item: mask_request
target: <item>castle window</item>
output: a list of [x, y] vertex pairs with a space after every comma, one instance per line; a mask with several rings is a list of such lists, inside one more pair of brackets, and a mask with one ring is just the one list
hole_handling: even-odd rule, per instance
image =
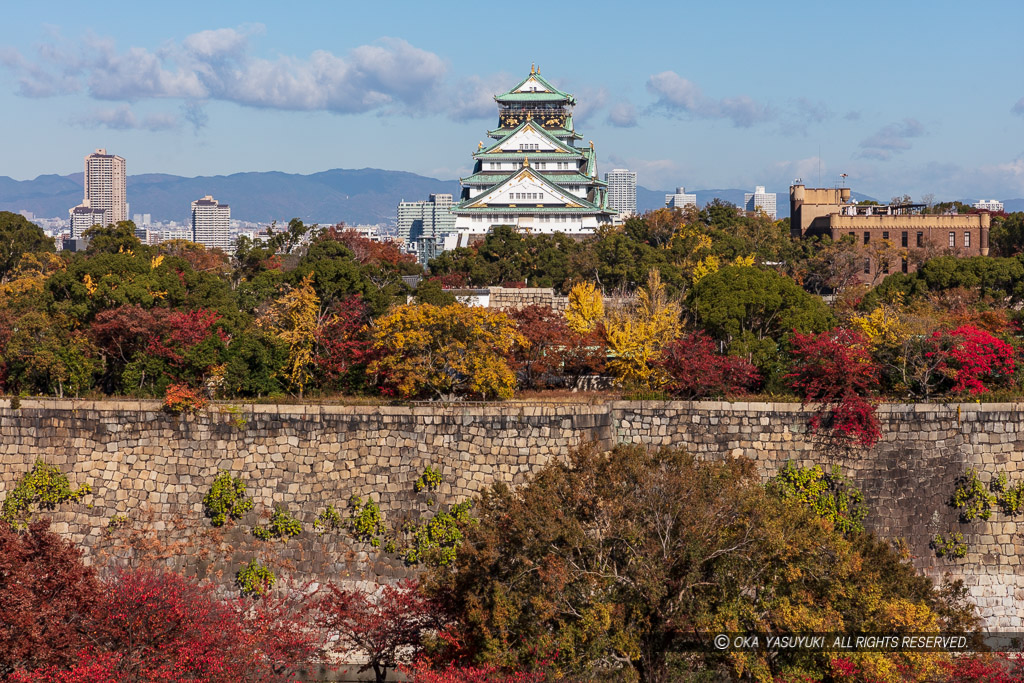
[[908, 247], [908, 232], [904, 231], [902, 232], [901, 241], [901, 246], [905, 248], [906, 247]]
[[902, 259], [902, 263], [901, 267], [903, 273], [908, 273], [908, 261], [907, 257], [903, 257]]
[[956, 233], [954, 232], [949, 232], [948, 239], [949, 243], [949, 247], [952, 248], [956, 246], [955, 241]]
[[923, 243], [924, 232], [918, 231], [916, 237], [916, 246], [920, 248], [924, 246]]
[[889, 238], [889, 233], [888, 231], [884, 231], [882, 234], [882, 239], [884, 240], [888, 240]]
[[870, 243], [871, 232], [865, 231], [863, 234], [863, 243], [866, 245]]
[[866, 274], [870, 274], [871, 270], [870, 262], [870, 258], [865, 258], [864, 261], [864, 273]]
[[971, 245], [971, 233], [965, 231], [964, 234], [964, 246], [969, 248]]

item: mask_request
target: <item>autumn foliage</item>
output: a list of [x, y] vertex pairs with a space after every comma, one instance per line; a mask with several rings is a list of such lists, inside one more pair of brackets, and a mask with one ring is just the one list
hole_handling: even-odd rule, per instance
[[719, 353], [714, 341], [700, 331], [684, 335], [663, 349], [658, 364], [669, 378], [665, 388], [671, 395], [688, 400], [731, 395], [751, 390], [761, 379], [756, 367], [744, 358]]
[[222, 600], [214, 595], [212, 586], [201, 585], [174, 573], [150, 570], [119, 571], [104, 580], [98, 577], [95, 568], [82, 564], [80, 552], [67, 541], [48, 530], [48, 521], [36, 522], [23, 534], [0, 522], [0, 678], [19, 683], [124, 682], [155, 683], [196, 680], [220, 683], [294, 680], [297, 669], [316, 651], [317, 639], [295, 619], [299, 612], [284, 602], [260, 604]]
[[427, 397], [447, 399], [459, 396], [510, 399], [516, 385], [515, 376], [507, 359], [516, 347], [527, 343], [506, 314], [499, 311], [456, 304], [441, 307], [428, 304], [399, 306], [377, 320], [372, 333], [374, 348], [379, 355], [370, 365], [368, 371], [376, 375], [385, 390], [405, 398]]
[[811, 428], [816, 429], [827, 428], [864, 446], [872, 446], [880, 437], [880, 427], [871, 398], [879, 382], [879, 371], [871, 356], [867, 338], [858, 332], [842, 328], [816, 334], [794, 334], [792, 340], [793, 370], [786, 376], [791, 385], [805, 402], [819, 405], [811, 419]]
[[607, 354], [607, 348], [601, 324], [597, 322], [584, 333], [572, 328], [565, 317], [550, 308], [533, 305], [512, 312], [510, 316], [528, 343], [517, 347], [511, 359], [512, 366], [521, 379], [520, 388], [540, 389], [563, 384], [572, 386], [580, 376], [600, 374], [604, 370]]
[[926, 355], [938, 360], [936, 370], [948, 384], [948, 391], [953, 394], [967, 393], [980, 394], [988, 391], [995, 386], [1005, 385], [1012, 379], [1015, 368], [1014, 351], [1013, 347], [986, 331], [970, 325], [963, 325], [948, 332], [935, 331], [931, 337], [931, 348]]
[[404, 663], [408, 664], [419, 654], [426, 636], [440, 625], [440, 615], [437, 605], [419, 593], [416, 582], [406, 580], [394, 585], [383, 585], [372, 595], [359, 590], [345, 590], [333, 585], [326, 586], [326, 594], [318, 600], [313, 610], [318, 626], [325, 631], [330, 648], [340, 654], [358, 653], [366, 658], [366, 664], [359, 669], [360, 673], [373, 668], [377, 682], [385, 680], [389, 671]]

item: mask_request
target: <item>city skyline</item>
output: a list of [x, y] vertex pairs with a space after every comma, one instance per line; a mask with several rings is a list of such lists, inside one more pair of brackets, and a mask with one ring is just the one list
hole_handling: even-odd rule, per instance
[[[576, 121], [595, 142], [603, 173], [617, 167], [638, 171], [638, 183], [647, 188], [785, 186], [799, 176], [810, 185], [832, 186], [841, 172], [856, 191], [876, 196], [1024, 198], [1024, 90], [1016, 73], [1024, 52], [1013, 33], [1024, 10], [1010, 2], [980, 3], [968, 11], [951, 3], [919, 7], [864, 3], [855, 15], [837, 8], [805, 8], [795, 17], [776, 7], [749, 4], [744, 10], [652, 3], [611, 19], [615, 5], [598, 2], [571, 24], [571, 32], [593, 42], [599, 65], [578, 58], [577, 42], [518, 36], [514, 45], [493, 49], [487, 26], [493, 19], [462, 23], [451, 18], [472, 16], [472, 5], [454, 3], [448, 13], [402, 2], [384, 16], [364, 6], [318, 6], [299, 16], [285, 8], [255, 2], [244, 9], [184, 4], [173, 11], [112, 2], [103, 13], [72, 3], [7, 8], [13, 32], [0, 54], [0, 123], [19, 134], [6, 140], [0, 174], [22, 180], [46, 173], [71, 174], [82, 157], [94, 148], [112, 149], [132, 162], [132, 173], [169, 173], [192, 176], [271, 170], [309, 174], [332, 168], [389, 167], [447, 180], [469, 175], [464, 141], [481, 137], [481, 124], [494, 116], [494, 96], [534, 61], [555, 85], [577, 95]], [[888, 32], [857, 30], [872, 17], [884, 16]], [[983, 37], [969, 27], [982, 15], [1003, 18], [986, 24]], [[673, 11], [685, 12], [689, 31], [663, 17]], [[537, 21], [564, 21], [538, 10]], [[736, 23], [756, 10], [758, 22]]]

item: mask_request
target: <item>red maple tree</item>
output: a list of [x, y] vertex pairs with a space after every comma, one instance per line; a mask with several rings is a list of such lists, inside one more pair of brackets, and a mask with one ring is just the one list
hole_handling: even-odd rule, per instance
[[667, 373], [671, 379], [665, 389], [672, 395], [689, 400], [734, 394], [750, 390], [761, 382], [761, 377], [756, 367], [744, 358], [719, 353], [715, 342], [703, 332], [695, 332], [681, 337], [664, 348], [658, 363]]
[[314, 362], [321, 373], [325, 384], [341, 385], [342, 389], [353, 389], [359, 378], [352, 376], [373, 360], [374, 352], [372, 343], [369, 338], [368, 327], [370, 320], [369, 310], [360, 296], [356, 295], [347, 297], [336, 304], [332, 309], [332, 314], [327, 321], [316, 330], [315, 342], [317, 350]]
[[206, 681], [213, 683], [292, 681], [319, 647], [319, 633], [301, 621], [303, 592], [293, 599], [283, 598], [262, 602], [219, 599], [212, 588], [174, 573], [149, 570], [119, 571], [103, 582], [82, 561], [79, 550], [49, 530], [46, 520], [31, 525], [26, 533], [15, 533], [7, 523], [0, 523], [0, 678], [18, 683], [69, 683]]
[[859, 332], [842, 327], [816, 334], [794, 333], [791, 343], [794, 362], [792, 370], [786, 377], [805, 403], [819, 404], [809, 422], [813, 430], [829, 427], [836, 433], [866, 447], [874, 445], [882, 434], [871, 397], [879, 383], [879, 370], [872, 359], [867, 338]]
[[932, 349], [925, 354], [927, 358], [937, 358], [936, 372], [949, 382], [949, 392], [953, 394], [963, 393], [978, 394], [988, 392], [992, 386], [1008, 383], [1015, 370], [1014, 348], [991, 333], [971, 325], [962, 325], [948, 332], [934, 332], [931, 339]]
[[0, 522], [0, 679], [14, 671], [51, 665], [62, 666], [70, 664], [74, 658], [74, 653], [88, 645], [88, 635], [96, 629], [96, 622], [93, 613], [101, 595], [101, 585], [93, 569], [82, 564], [80, 550], [49, 530], [49, 521], [44, 519], [31, 524], [25, 533], [17, 533], [8, 523]]
[[315, 608], [318, 624], [326, 633], [330, 648], [341, 654], [362, 653], [368, 660], [358, 671], [373, 669], [378, 683], [385, 681], [389, 671], [412, 660], [422, 648], [424, 636], [439, 626], [439, 610], [433, 602], [419, 593], [417, 582], [405, 580], [395, 585], [383, 585], [373, 594], [357, 590], [346, 590], [330, 584]]

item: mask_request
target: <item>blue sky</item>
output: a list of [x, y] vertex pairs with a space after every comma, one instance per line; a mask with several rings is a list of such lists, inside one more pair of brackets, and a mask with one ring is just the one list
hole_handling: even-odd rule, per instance
[[639, 171], [639, 184], [655, 189], [752, 188], [756, 183], [783, 190], [794, 177], [830, 186], [842, 172], [855, 190], [886, 199], [892, 195], [1024, 198], [1024, 3], [1018, 2], [908, 2], [806, 3], [797, 16], [792, 3], [609, 2], [542, 4], [351, 2], [4, 3], [5, 44], [0, 49], [0, 173], [20, 179], [81, 170], [82, 157], [99, 146], [127, 158], [129, 174], [160, 172], [191, 176], [267, 170], [307, 173], [338, 167], [400, 169], [446, 179], [469, 174], [471, 152], [497, 120], [492, 95], [516, 83], [535, 61], [547, 78], [577, 96], [576, 129], [597, 147], [602, 172], [621, 165]]

